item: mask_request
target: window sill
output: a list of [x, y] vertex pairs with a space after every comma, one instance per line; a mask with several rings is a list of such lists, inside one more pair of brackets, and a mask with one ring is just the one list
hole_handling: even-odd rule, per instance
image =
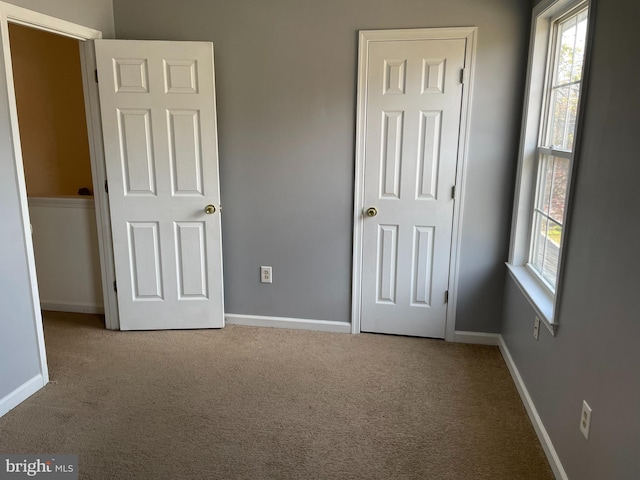
[[554, 322], [554, 297], [548, 289], [541, 285], [541, 283], [529, 269], [524, 266], [516, 266], [506, 263], [507, 268], [510, 274], [539, 317], [550, 332], [555, 336], [558, 324]]

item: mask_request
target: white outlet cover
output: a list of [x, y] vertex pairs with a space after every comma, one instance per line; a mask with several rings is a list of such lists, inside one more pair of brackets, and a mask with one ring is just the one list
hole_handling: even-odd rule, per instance
[[580, 421], [580, 429], [585, 439], [588, 439], [589, 437], [590, 424], [592, 411], [591, 407], [583, 399], [583, 403]]
[[535, 339], [538, 340], [539, 336], [540, 322], [540, 318], [537, 316], [536, 315], [534, 322], [534, 330], [533, 334]]
[[273, 282], [272, 273], [272, 267], [270, 266], [261, 266], [260, 269], [260, 275], [261, 283], [269, 283], [269, 284]]

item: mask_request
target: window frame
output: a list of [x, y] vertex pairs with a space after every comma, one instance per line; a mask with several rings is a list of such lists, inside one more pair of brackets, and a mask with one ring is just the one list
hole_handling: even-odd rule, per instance
[[[573, 186], [575, 182], [584, 113], [583, 106], [587, 88], [589, 62], [593, 31], [595, 0], [542, 0], [533, 9], [526, 89], [520, 145], [509, 257], [507, 264], [508, 271], [545, 326], [555, 335], [558, 325], [557, 306], [560, 298], [565, 258], [564, 251], [570, 229], [571, 210]], [[579, 99], [577, 108], [576, 125], [572, 152], [548, 147], [545, 143], [548, 137], [551, 94], [557, 54], [558, 22], [585, 9], [589, 11]], [[541, 157], [544, 153], [570, 159], [568, 176], [562, 237], [560, 244], [556, 286], [555, 291], [530, 264], [533, 239], [534, 210], [536, 206]]]

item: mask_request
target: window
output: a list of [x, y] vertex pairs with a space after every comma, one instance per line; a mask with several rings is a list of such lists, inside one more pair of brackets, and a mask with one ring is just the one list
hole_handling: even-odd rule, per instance
[[554, 313], [559, 286], [563, 239], [566, 233], [566, 220], [572, 173], [574, 169], [574, 152], [578, 130], [580, 97], [583, 87], [587, 49], [589, 0], [541, 0], [534, 9], [524, 112], [511, 245], [508, 267], [510, 273], [538, 314], [554, 334], [557, 323]]
[[537, 185], [532, 215], [532, 230], [528, 265], [552, 291], [556, 290], [567, 197], [568, 183], [570, 175], [585, 52], [588, 9], [584, 6], [577, 11], [573, 10], [554, 21], [552, 26], [551, 53], [548, 68], [548, 86], [545, 99], [544, 118], [541, 123], [540, 142], [537, 154]]

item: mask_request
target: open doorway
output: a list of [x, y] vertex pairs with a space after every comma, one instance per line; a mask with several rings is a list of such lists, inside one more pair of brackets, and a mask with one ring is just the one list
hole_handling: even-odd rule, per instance
[[17, 24], [9, 23], [9, 32], [15, 93], [23, 161], [31, 222], [41, 307], [44, 311], [72, 312], [103, 314], [104, 310], [90, 152], [82, 78], [80, 47], [78, 40]]
[[93, 40], [103, 38], [100, 31], [4, 2], [0, 2], [0, 45], [2, 52], [0, 67], [0, 100], [1, 120], [2, 126], [0, 192], [0, 209], [5, 235], [0, 235], [0, 261], [10, 274], [3, 277], [0, 299], [3, 309], [0, 349], [2, 361], [12, 363], [8, 379], [3, 375], [0, 396], [0, 417], [48, 383], [49, 377], [31, 227], [15, 93], [9, 33], [9, 24], [17, 24], [79, 40], [82, 81], [90, 155], [100, 259], [106, 328], [117, 330], [119, 326], [116, 295], [109, 287], [114, 282], [113, 259], [109, 211], [107, 194], [97, 186], [104, 185], [106, 180], [97, 83], [95, 83], [95, 56]]

